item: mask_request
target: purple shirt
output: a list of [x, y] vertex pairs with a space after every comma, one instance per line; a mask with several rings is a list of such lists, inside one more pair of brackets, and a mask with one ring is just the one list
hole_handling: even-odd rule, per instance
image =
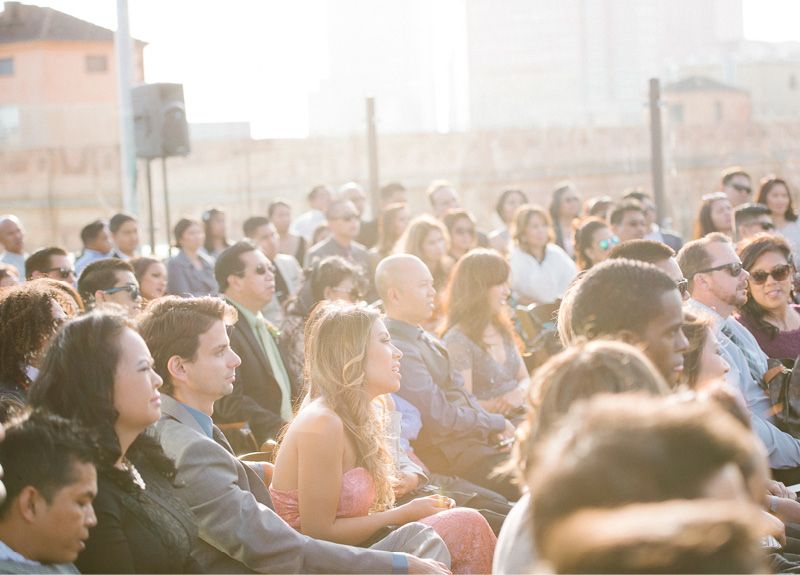
[[[768, 357], [776, 359], [796, 359], [800, 353], [800, 329], [788, 331], [779, 331], [773, 340], [768, 332], [758, 329], [746, 320], [747, 319], [737, 312], [734, 315], [738, 321], [752, 333], [759, 346]], [[792, 308], [795, 312], [800, 314], [800, 305], [794, 304], [790, 304]]]

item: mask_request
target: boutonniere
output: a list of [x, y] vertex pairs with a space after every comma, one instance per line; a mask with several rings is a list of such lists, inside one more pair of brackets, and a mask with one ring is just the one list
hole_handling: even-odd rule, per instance
[[270, 323], [268, 323], [267, 328], [269, 332], [277, 343], [281, 334], [282, 333], [280, 329], [274, 325]]

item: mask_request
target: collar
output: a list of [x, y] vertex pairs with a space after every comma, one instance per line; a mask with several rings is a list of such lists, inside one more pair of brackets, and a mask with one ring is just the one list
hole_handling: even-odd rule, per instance
[[41, 563], [27, 559], [24, 556], [10, 548], [7, 544], [0, 540], [0, 560], [6, 560], [29, 565], [37, 566], [41, 565]]
[[39, 369], [36, 368], [30, 365], [26, 365], [25, 368], [25, 372], [27, 376], [31, 382], [35, 381], [39, 373]]
[[260, 311], [255, 314], [245, 308], [240, 304], [228, 296], [225, 296], [226, 301], [235, 307], [239, 311], [240, 317], [243, 317], [253, 332], [256, 334], [259, 322], [264, 322], [266, 321]]
[[422, 334], [422, 328], [405, 322], [388, 317], [384, 317], [384, 322], [388, 330], [408, 339], [414, 340], [420, 338]]
[[182, 402], [177, 402], [183, 406], [198, 423], [207, 437], [213, 439], [213, 422], [211, 417], [204, 413]]
[[726, 323], [726, 318], [723, 318], [717, 311], [693, 298], [691, 298], [685, 302], [684, 307], [691, 312], [702, 315], [711, 320], [714, 328], [718, 331], [722, 325]]

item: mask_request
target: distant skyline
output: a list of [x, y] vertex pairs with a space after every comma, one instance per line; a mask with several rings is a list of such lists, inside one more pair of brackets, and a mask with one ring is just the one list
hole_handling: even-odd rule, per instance
[[[294, 0], [288, 3], [269, 0], [229, 0], [224, 3], [203, 3], [186, 0], [129, 0], [130, 35], [149, 43], [145, 51], [145, 78], [147, 82], [175, 82], [184, 84], [188, 120], [192, 122], [250, 122], [253, 138], [305, 137], [308, 131], [307, 95], [316, 91], [328, 68], [327, 53], [326, 0]], [[795, 0], [742, 0], [745, 39], [765, 41], [800, 41], [800, 3]], [[112, 30], [116, 29], [116, 2], [112, 0], [34, 0], [23, 3], [47, 6]]]

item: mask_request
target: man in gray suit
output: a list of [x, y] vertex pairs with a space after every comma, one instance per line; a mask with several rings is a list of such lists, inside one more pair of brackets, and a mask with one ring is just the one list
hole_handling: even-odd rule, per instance
[[305, 537], [290, 527], [275, 513], [264, 481], [265, 473], [261, 464], [245, 465], [236, 458], [224, 437], [211, 420], [214, 402], [232, 391], [236, 368], [241, 361], [230, 347], [227, 329], [236, 322], [237, 310], [221, 300], [209, 297], [188, 299], [169, 297], [153, 302], [141, 324], [141, 332], [153, 355], [156, 370], [163, 379], [162, 396], [162, 418], [156, 426], [165, 452], [176, 462], [178, 491], [195, 513], [199, 529], [199, 540], [193, 555], [208, 572], [321, 573], [449, 573], [439, 560], [449, 564], [449, 555], [443, 542], [431, 529], [420, 524], [409, 524], [396, 530], [368, 549], [340, 545]]

